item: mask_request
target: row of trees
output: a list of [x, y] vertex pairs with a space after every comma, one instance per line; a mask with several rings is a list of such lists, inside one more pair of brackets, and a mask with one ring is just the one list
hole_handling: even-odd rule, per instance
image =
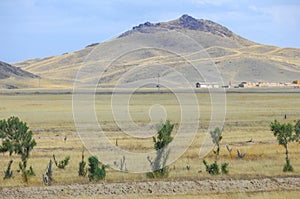
[[[32, 133], [26, 123], [21, 121], [18, 117], [11, 117], [6, 120], [0, 120], [0, 137], [2, 140], [2, 144], [0, 147], [0, 152], [4, 153], [8, 152], [10, 156], [14, 154], [20, 155], [19, 169], [25, 182], [28, 182], [28, 177], [35, 174], [31, 165], [28, 170], [27, 163], [32, 149], [36, 146], [36, 142], [32, 137]], [[166, 164], [170, 151], [168, 145], [173, 141], [172, 133], [174, 126], [168, 119], [166, 122], [161, 124], [158, 128], [157, 135], [153, 137], [154, 148], [156, 151], [156, 156], [153, 162], [151, 158], [147, 159], [149, 160], [152, 171], [147, 173], [147, 177], [152, 178], [156, 178], [167, 177], [169, 173], [169, 169]], [[278, 141], [279, 145], [281, 145], [285, 148], [286, 160], [283, 171], [294, 171], [289, 158], [288, 144], [292, 142], [296, 142], [300, 141], [300, 120], [294, 125], [289, 123], [282, 124], [276, 120], [270, 124], [271, 130]], [[96, 156], [90, 156], [88, 159], [88, 168], [86, 168], [86, 163], [84, 159], [84, 152], [82, 152], [82, 159], [79, 165], [78, 176], [84, 176], [88, 175], [89, 181], [96, 181], [104, 179], [106, 175], [106, 165], [101, 164]], [[203, 160], [206, 170], [210, 175], [227, 174], [228, 172], [228, 163], [221, 163], [221, 168], [219, 165], [220, 143], [222, 139], [222, 130], [219, 128], [215, 128], [215, 130], [210, 132], [210, 134], [212, 141], [215, 146], [213, 152], [215, 156], [215, 161], [211, 164], [207, 163], [207, 161]], [[52, 176], [52, 160], [50, 160], [47, 171], [43, 176], [44, 183], [51, 186]], [[69, 155], [64, 159], [60, 161], [56, 160], [55, 155], [53, 155], [54, 162], [57, 167], [63, 169], [67, 166], [70, 159]], [[11, 167], [13, 160], [10, 160], [6, 169], [4, 178], [10, 178], [13, 174]]]
[[[21, 160], [19, 164], [19, 167], [25, 182], [28, 182], [28, 177], [31, 175], [35, 175], [32, 166], [27, 171], [27, 163], [30, 153], [36, 145], [36, 141], [32, 137], [32, 133], [26, 123], [21, 121], [18, 117], [10, 117], [9, 119], [0, 121], [0, 137], [2, 140], [2, 144], [0, 147], [0, 152], [4, 153], [8, 152], [10, 156], [14, 153], [20, 155]], [[169, 168], [165, 165], [170, 151], [168, 148], [169, 143], [173, 140], [172, 133], [174, 126], [168, 119], [165, 123], [158, 126], [158, 131], [157, 136], [153, 136], [154, 148], [156, 151], [156, 156], [154, 162], [150, 161], [153, 172], [146, 173], [149, 178], [165, 177], [168, 176]], [[84, 159], [84, 152], [82, 152], [82, 159], [79, 165], [78, 176], [85, 176], [88, 174], [89, 181], [97, 181], [105, 178], [107, 165], [101, 164], [96, 156], [90, 156], [88, 159], [88, 168], [86, 168], [86, 163]], [[52, 179], [52, 161], [50, 158], [46, 171], [43, 175], [43, 180], [46, 185], [51, 185]], [[56, 166], [60, 169], [64, 169], [69, 164], [70, 156], [65, 157], [63, 160], [58, 161], [53, 154], [53, 159]], [[5, 172], [5, 179], [12, 177], [13, 173], [11, 167], [14, 160], [10, 160], [7, 168]]]
[[[167, 121], [163, 125], [158, 132], [158, 137], [153, 137], [154, 145], [155, 150], [156, 148], [157, 153], [155, 161], [150, 163], [152, 164], [154, 172], [147, 173], [148, 176], [153, 178], [158, 177], [164, 177], [168, 175], [168, 167], [166, 166], [166, 162], [168, 157], [169, 151], [167, 147], [168, 145], [173, 139], [171, 135], [174, 125]], [[283, 172], [292, 172], [293, 168], [290, 162], [289, 155], [288, 147], [289, 143], [296, 142], [300, 142], [300, 119], [293, 125], [290, 123], [284, 123], [282, 124], [276, 120], [270, 124], [270, 129], [273, 133], [277, 140], [279, 145], [281, 145], [285, 148], [286, 162], [283, 168]], [[229, 163], [221, 163], [221, 169], [219, 166], [220, 143], [222, 139], [222, 131], [218, 126], [215, 130], [210, 132], [210, 134], [212, 141], [215, 146], [213, 152], [215, 155], [215, 161], [211, 164], [207, 163], [206, 159], [202, 160], [208, 174], [214, 175], [218, 175], [221, 173], [226, 174], [229, 172], [228, 167]]]
[[[286, 162], [283, 168], [284, 173], [285, 172], [292, 172], [293, 168], [290, 162], [289, 155], [288, 144], [294, 142], [300, 142], [300, 120], [299, 120], [293, 125], [290, 123], [284, 123], [282, 124], [276, 120], [273, 122], [271, 122], [270, 126], [270, 130], [272, 131], [278, 142], [278, 144], [283, 146], [285, 150], [285, 156]], [[212, 141], [215, 145], [215, 150], [214, 148], [213, 152], [215, 155], [215, 160], [213, 164], [208, 164], [205, 159], [204, 161], [203, 159], [203, 164], [205, 165], [206, 169], [207, 172], [212, 175], [217, 175], [221, 173], [225, 174], [229, 173], [228, 172], [228, 168], [227, 170], [228, 163], [222, 163], [221, 166], [221, 172], [220, 171], [218, 163], [218, 159], [220, 151], [220, 143], [222, 139], [222, 131], [218, 128], [214, 129], [216, 130], [210, 132], [211, 137]]]

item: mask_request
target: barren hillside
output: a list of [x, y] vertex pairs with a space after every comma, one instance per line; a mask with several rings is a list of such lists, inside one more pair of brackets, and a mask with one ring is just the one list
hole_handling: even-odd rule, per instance
[[17, 67], [11, 65], [7, 63], [3, 62], [0, 61], [0, 88], [8, 88], [6, 89], [20, 88], [24, 87], [24, 81], [31, 81], [35, 79], [38, 79], [38, 76], [31, 73], [23, 70]]
[[[88, 46], [81, 50], [61, 55], [39, 59], [33, 59], [15, 63], [15, 65], [25, 70], [38, 75], [41, 77], [41, 87], [72, 87], [78, 71], [81, 68], [89, 67], [89, 75], [86, 77], [77, 81], [87, 82], [92, 80], [99, 79], [99, 86], [108, 87], [112, 87], [118, 82], [122, 81], [128, 83], [137, 81], [141, 79], [155, 79], [158, 75], [162, 78], [166, 77], [171, 82], [181, 84], [178, 75], [182, 73], [187, 80], [193, 84], [197, 81], [205, 81], [196, 74], [197, 70], [210, 77], [214, 77], [215, 73], [211, 72], [213, 67], [217, 67], [226, 85], [229, 81], [236, 85], [242, 81], [249, 81], [290, 82], [300, 77], [300, 49], [282, 48], [271, 46], [262, 45], [248, 40], [237, 35], [225, 27], [209, 20], [197, 19], [187, 15], [184, 15], [179, 18], [170, 22], [153, 23], [147, 22], [134, 27], [130, 30], [125, 32], [116, 38], [100, 44], [96, 43]], [[115, 57], [112, 55], [120, 49], [130, 49], [119, 56]], [[183, 37], [195, 42], [198, 46], [183, 41]], [[160, 49], [156, 48], [147, 48], [147, 46], [157, 46], [158, 42]], [[135, 48], [140, 45], [142, 41], [144, 46], [137, 49]], [[185, 52], [175, 54], [172, 52]], [[124, 80], [124, 73], [126, 76]]]

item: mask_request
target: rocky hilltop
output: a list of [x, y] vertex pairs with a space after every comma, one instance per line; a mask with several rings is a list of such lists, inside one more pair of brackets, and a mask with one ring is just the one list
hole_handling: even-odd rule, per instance
[[141, 24], [132, 28], [132, 30], [126, 32], [119, 37], [125, 36], [136, 31], [138, 31], [144, 33], [150, 32], [152, 31], [148, 31], [152, 28], [161, 28], [173, 30], [178, 30], [187, 29], [191, 30], [207, 32], [216, 35], [224, 37], [231, 37], [235, 34], [234, 33], [225, 27], [209, 20], [200, 19], [196, 19], [190, 16], [185, 14], [186, 15], [182, 15], [179, 19], [172, 21], [164, 23], [153, 23], [147, 22], [143, 24]]

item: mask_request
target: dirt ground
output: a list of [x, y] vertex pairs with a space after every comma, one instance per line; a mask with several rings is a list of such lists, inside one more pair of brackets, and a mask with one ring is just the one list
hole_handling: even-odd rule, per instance
[[138, 182], [106, 183], [100, 183], [78, 184], [66, 185], [34, 187], [24, 187], [0, 188], [1, 198], [49, 198], [87, 198], [129, 196], [135, 198], [139, 198], [145, 196], [164, 196], [191, 195], [198, 196], [202, 194], [243, 193], [263, 192], [280, 191], [300, 191], [300, 177], [280, 177], [249, 179], [230, 179], [225, 180], [219, 179], [215, 180], [207, 179], [200, 180], [164, 181]]

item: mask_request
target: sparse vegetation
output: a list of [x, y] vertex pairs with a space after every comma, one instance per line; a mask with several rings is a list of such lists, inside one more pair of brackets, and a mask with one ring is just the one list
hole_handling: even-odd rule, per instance
[[12, 177], [13, 175], [13, 171], [11, 170], [11, 166], [13, 162], [13, 160], [10, 160], [8, 164], [7, 168], [5, 172], [4, 179], [8, 179]]
[[43, 181], [45, 185], [50, 186], [52, 183], [52, 160], [50, 159], [48, 166], [47, 164], [46, 172], [42, 175]]
[[84, 160], [84, 149], [82, 152], [82, 159], [80, 163], [79, 162], [79, 166], [78, 175], [81, 176], [86, 176], [87, 172], [87, 171], [86, 167], [85, 169], [86, 163]]
[[29, 170], [27, 170], [27, 175], [34, 176], [36, 175], [31, 165], [29, 168]]
[[208, 164], [204, 158], [203, 162], [204, 166], [205, 164], [206, 172], [212, 175], [219, 175], [220, 173], [218, 164], [215, 162], [211, 164]]
[[123, 157], [120, 161], [120, 168], [118, 168], [122, 171], [128, 172], [126, 171], [128, 171], [126, 165], [126, 160], [124, 155]]
[[[299, 93], [227, 93], [227, 107], [226, 122], [222, 134], [223, 138], [220, 145], [219, 164], [220, 173], [222, 168], [221, 162], [229, 162], [229, 175], [221, 178], [252, 178], [258, 175], [266, 175], [272, 177], [285, 174], [281, 174], [283, 156], [280, 156], [281, 146], [274, 142], [275, 138], [270, 132], [270, 123], [276, 118], [283, 118], [284, 112], [289, 116], [283, 121], [293, 123], [299, 119], [300, 109], [294, 108], [300, 106]], [[22, 94], [18, 95], [0, 95], [0, 118], [5, 118], [13, 112], [25, 118], [34, 132], [33, 137], [38, 144], [30, 154], [28, 164], [33, 166], [36, 176], [30, 177], [29, 186], [43, 186], [42, 176], [50, 159], [54, 153], [59, 161], [67, 155], [71, 157], [66, 171], [61, 171], [53, 164], [53, 179], [52, 184], [59, 185], [79, 184], [88, 182], [88, 177], [78, 177], [79, 164], [82, 159], [81, 154], [83, 146], [74, 128], [71, 105], [71, 95], [47, 95]], [[198, 93], [199, 105], [201, 112], [201, 125], [194, 142], [189, 148], [176, 162], [169, 166], [170, 170], [168, 180], [190, 179], [195, 180], [206, 177], [205, 168], [201, 161], [202, 173], [197, 173], [199, 169], [199, 162], [198, 155], [202, 140], [210, 118], [210, 106], [207, 102], [209, 95], [205, 93]], [[98, 113], [107, 112], [107, 108], [110, 104], [110, 95], [96, 95], [96, 106], [99, 121], [114, 146], [117, 138], [119, 147], [134, 152], [142, 152], [153, 149], [152, 137], [143, 140], [121, 134], [114, 126], [111, 115]], [[159, 100], [163, 99], [162, 103], [165, 108], [172, 123], [179, 123], [177, 101], [171, 94], [159, 93], [161, 94], [141, 94], [132, 96], [130, 110], [133, 120], [147, 125], [148, 114], [141, 115], [150, 105]], [[0, 157], [0, 187], [13, 186], [23, 186], [21, 176], [17, 172], [19, 155], [14, 154], [10, 157], [8, 151]], [[120, 172], [106, 169], [107, 173], [105, 179], [109, 182], [140, 181], [148, 181], [146, 175]], [[289, 144], [289, 156], [294, 169], [293, 175], [298, 176], [300, 172], [300, 160], [297, 156], [299, 152], [299, 144], [295, 142]], [[13, 172], [13, 180], [2, 180], [10, 158], [14, 161], [11, 168]], [[211, 153], [204, 159], [209, 163], [213, 163], [215, 159], [215, 154]], [[242, 161], [235, 158], [237, 154], [237, 148], [242, 154], [246, 153]], [[225, 147], [227, 143], [232, 150], [232, 159]], [[88, 160], [89, 154], [85, 151], [86, 170], [88, 166]], [[116, 159], [119, 169], [122, 156], [117, 156]], [[68, 140], [64, 143], [63, 137], [68, 134]], [[187, 173], [186, 167], [187, 163], [191, 166]], [[253, 138], [251, 143], [245, 142], [251, 138]], [[128, 160], [126, 156], [126, 163], [131, 164]], [[185, 136], [190, 136], [188, 130]], [[48, 108], [53, 106], [50, 113]], [[153, 156], [153, 163], [156, 156]]]
[[166, 167], [166, 164], [170, 151], [168, 148], [169, 143], [173, 140], [173, 137], [171, 136], [174, 126], [168, 119], [165, 123], [158, 126], [158, 130], [157, 137], [153, 136], [154, 148], [156, 151], [156, 156], [154, 162], [150, 161], [150, 165], [152, 168], [152, 172], [147, 173], [147, 176], [150, 178], [167, 177], [169, 172], [169, 169], [167, 165]]
[[226, 163], [222, 163], [221, 166], [221, 172], [224, 174], [228, 174], [229, 173], [228, 166], [230, 164]]
[[238, 148], [237, 151], [237, 156], [235, 156], [239, 159], [243, 159], [244, 158], [246, 154], [245, 153], [241, 153]]
[[66, 156], [63, 160], [59, 161], [57, 161], [55, 156], [53, 153], [53, 157], [55, 165], [60, 169], [64, 169], [68, 164], [70, 159], [70, 156]]
[[35, 140], [33, 139], [32, 138], [32, 131], [29, 130], [29, 128], [25, 122], [23, 122], [17, 117], [12, 116], [6, 120], [5, 119], [0, 121], [0, 138], [2, 138], [2, 146], [0, 147], [0, 151], [4, 153], [5, 152], [9, 152], [10, 156], [14, 153], [20, 155], [21, 159], [21, 161], [19, 164], [19, 170], [22, 174], [23, 178], [25, 182], [28, 182], [28, 176], [33, 175], [34, 175], [34, 173], [31, 165], [29, 170], [27, 170], [27, 163], [30, 153], [36, 144]]
[[300, 140], [300, 120], [298, 120], [294, 127], [295, 133], [295, 139], [298, 143]]
[[[211, 138], [214, 145], [215, 143], [215, 148], [213, 151], [213, 152], [215, 155], [215, 159], [214, 163], [210, 164], [205, 161], [207, 160], [203, 160], [203, 165], [204, 163], [207, 172], [212, 175], [219, 175], [220, 173], [218, 162], [220, 151], [220, 143], [222, 139], [222, 132], [219, 127], [216, 127], [215, 130], [210, 132]], [[228, 163], [222, 163], [221, 166], [221, 171], [223, 174], [227, 174], [229, 172], [227, 167], [228, 165]]]
[[[285, 124], [282, 124], [276, 120], [275, 121], [271, 123], [271, 130], [276, 138], [277, 138], [279, 145], [281, 145], [285, 148], [286, 162], [283, 169], [284, 172], [292, 172], [293, 170], [293, 168], [290, 162], [289, 156], [288, 145], [290, 143], [299, 140], [300, 133], [298, 129], [299, 129], [299, 120], [296, 124], [294, 128], [293, 125], [289, 123]], [[295, 129], [295, 133], [294, 131]]]

